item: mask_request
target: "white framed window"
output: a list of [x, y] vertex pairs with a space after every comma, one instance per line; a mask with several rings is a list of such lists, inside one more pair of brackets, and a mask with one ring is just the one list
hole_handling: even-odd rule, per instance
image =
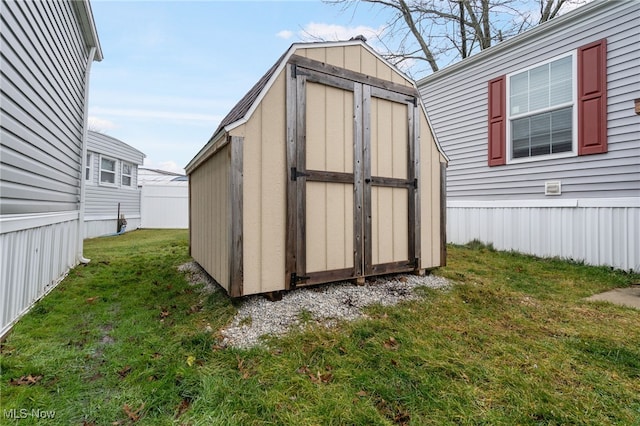
[[122, 161], [121, 182], [121, 186], [126, 187], [131, 187], [132, 185], [133, 170], [133, 166], [131, 163], [123, 162]]
[[506, 129], [508, 158], [510, 163], [522, 162], [577, 155], [576, 63], [575, 55], [573, 52], [507, 75], [507, 124]]
[[91, 152], [87, 152], [85, 162], [86, 160], [85, 169], [85, 181], [89, 182], [89, 184], [92, 180], [93, 160], [93, 156]]
[[107, 157], [100, 155], [99, 181], [101, 185], [105, 185], [116, 186], [116, 174], [117, 160]]

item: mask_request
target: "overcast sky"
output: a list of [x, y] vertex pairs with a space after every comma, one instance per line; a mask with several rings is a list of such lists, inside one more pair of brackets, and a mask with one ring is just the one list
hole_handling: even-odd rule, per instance
[[91, 71], [89, 118], [91, 128], [121, 140], [146, 154], [145, 166], [180, 172], [212, 135], [221, 120], [238, 101], [294, 42], [311, 41], [313, 36], [326, 40], [346, 39], [361, 33], [373, 40], [373, 34], [382, 30], [387, 17], [366, 7], [342, 13], [339, 7], [315, 1], [182, 1], [176, 2], [154, 1], [121, 2], [93, 0], [91, 4], [104, 57], [103, 62], [94, 62]]

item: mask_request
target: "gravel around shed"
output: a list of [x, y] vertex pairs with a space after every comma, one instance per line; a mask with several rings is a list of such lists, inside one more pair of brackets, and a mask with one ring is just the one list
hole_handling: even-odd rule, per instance
[[[434, 289], [441, 289], [449, 287], [450, 283], [444, 278], [431, 275], [423, 276], [400, 274], [373, 279], [362, 286], [357, 286], [349, 282], [342, 282], [298, 289], [284, 293], [281, 301], [270, 301], [260, 295], [242, 297], [237, 313], [232, 321], [219, 332], [222, 337], [221, 346], [240, 348], [248, 348], [263, 344], [261, 337], [283, 335], [293, 328], [302, 326], [306, 321], [301, 320], [301, 316], [311, 316], [314, 322], [330, 328], [340, 321], [349, 321], [364, 316], [363, 308], [375, 304], [386, 306], [394, 305], [402, 301], [413, 300], [421, 297], [413, 291], [418, 287], [426, 287]], [[187, 274], [187, 278], [192, 284], [205, 283], [205, 292], [222, 291], [212, 278], [194, 261], [180, 266], [179, 270]]]

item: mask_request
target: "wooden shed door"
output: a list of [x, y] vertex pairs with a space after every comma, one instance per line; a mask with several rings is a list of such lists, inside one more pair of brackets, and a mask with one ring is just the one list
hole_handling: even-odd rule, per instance
[[287, 205], [287, 272], [289, 276], [288, 288], [416, 268], [416, 244], [414, 231], [416, 224], [416, 179], [415, 98], [408, 99], [406, 95], [298, 66], [287, 68], [287, 107], [289, 183]]
[[363, 191], [364, 231], [364, 275], [375, 275], [394, 272], [411, 271], [419, 268], [419, 236], [420, 232], [419, 215], [418, 171], [417, 163], [419, 144], [417, 137], [417, 98], [375, 87], [364, 86], [363, 91], [363, 151], [364, 187]]

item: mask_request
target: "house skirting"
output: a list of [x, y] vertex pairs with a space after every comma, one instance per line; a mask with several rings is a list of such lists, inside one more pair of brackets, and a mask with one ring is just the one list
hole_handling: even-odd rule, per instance
[[640, 198], [600, 199], [520, 200], [481, 201], [477, 200], [447, 200], [447, 239], [449, 243], [465, 244], [473, 240], [491, 243], [496, 250], [515, 251], [542, 257], [556, 257], [575, 260], [594, 265], [604, 265], [624, 270], [640, 271]]
[[[117, 233], [117, 219], [110, 217], [109, 218], [103, 217], [85, 217], [84, 236], [85, 239], [111, 235]], [[132, 231], [140, 228], [141, 222], [140, 216], [125, 216], [127, 222], [126, 227], [126, 232]]]
[[69, 212], [21, 215], [6, 215], [0, 217], [0, 336], [4, 336], [18, 319], [30, 309], [34, 303], [54, 288], [77, 263], [78, 243], [78, 224], [79, 216], [77, 211]]

